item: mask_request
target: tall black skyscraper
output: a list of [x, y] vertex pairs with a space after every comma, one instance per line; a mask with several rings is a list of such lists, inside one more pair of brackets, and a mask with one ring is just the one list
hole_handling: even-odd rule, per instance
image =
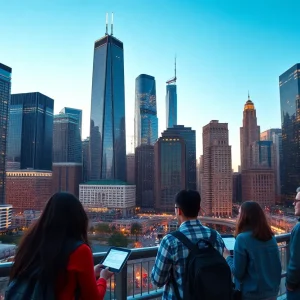
[[285, 72], [279, 77], [281, 110], [282, 132], [282, 170], [283, 174], [282, 179], [282, 192], [283, 196], [286, 201], [293, 201], [295, 196], [296, 189], [300, 186], [300, 63], [298, 63]]
[[72, 115], [60, 113], [60, 114], [54, 116], [53, 133], [53, 163], [62, 162], [82, 163], [82, 145], [81, 138], [80, 129], [77, 117]]
[[117, 179], [126, 181], [126, 144], [125, 121], [125, 105], [124, 82], [124, 68], [123, 43], [111, 35], [106, 34], [104, 37], [96, 41], [94, 45], [94, 56], [91, 104], [90, 137], [90, 180], [111, 179]]
[[53, 130], [53, 112], [54, 100], [38, 92], [33, 93], [13, 94], [11, 97], [11, 102], [9, 116], [9, 129], [7, 151], [7, 168], [12, 169], [24, 169], [47, 170], [52, 170], [52, 152]]
[[162, 137], [166, 138], [169, 136], [178, 136], [182, 138], [184, 140], [185, 144], [185, 153], [186, 161], [185, 165], [186, 175], [185, 177], [186, 181], [186, 189], [196, 190], [196, 132], [189, 127], [185, 127], [182, 125], [174, 125], [174, 126], [175, 127], [169, 128], [162, 133]]
[[10, 102], [11, 94], [11, 75], [12, 69], [9, 67], [0, 63], [0, 204], [5, 204], [5, 170], [7, 142], [8, 117], [8, 109]]
[[156, 95], [156, 91], [155, 78], [152, 76], [144, 74], [140, 74], [136, 79], [135, 88], [135, 115], [134, 119], [135, 123], [135, 147], [142, 145], [154, 145], [158, 137], [158, 120], [157, 116]]

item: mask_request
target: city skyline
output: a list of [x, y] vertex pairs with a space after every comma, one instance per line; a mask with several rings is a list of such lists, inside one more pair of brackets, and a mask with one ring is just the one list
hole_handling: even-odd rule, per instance
[[[125, 6], [119, 1], [112, 1], [104, 7], [93, 1], [86, 7], [82, 7], [79, 2], [72, 2], [71, 11], [66, 26], [60, 26], [65, 20], [65, 10], [59, 10], [59, 5], [66, 6], [68, 1], [63, 4], [41, 4], [31, 0], [32, 7], [28, 8], [22, 4], [5, 3], [3, 9], [3, 21], [9, 23], [12, 11], [17, 21], [9, 27], [0, 43], [3, 49], [2, 62], [14, 68], [14, 78], [12, 84], [12, 92], [16, 93], [38, 90], [60, 102], [60, 106], [70, 106], [83, 109], [83, 138], [87, 137], [89, 130], [89, 107], [92, 61], [91, 43], [105, 30], [105, 11], [115, 11], [115, 33], [125, 44], [125, 81], [127, 128], [127, 152], [130, 152], [130, 142], [133, 131], [134, 78], [141, 73], [151, 74], [156, 77], [159, 126], [159, 134], [165, 129], [165, 82], [170, 76], [170, 67], [173, 63], [175, 51], [178, 58], [178, 71], [180, 79], [178, 83], [178, 124], [183, 124], [196, 130], [197, 139], [197, 159], [201, 153], [201, 127], [212, 119], [218, 119], [229, 124], [229, 140], [232, 147], [233, 166], [236, 170], [239, 163], [239, 136], [240, 118], [236, 117], [243, 106], [249, 89], [256, 108], [262, 131], [280, 126], [280, 121], [278, 76], [299, 61], [297, 42], [293, 38], [296, 32], [296, 21], [289, 17], [292, 9], [272, 2], [272, 7], [254, 0], [251, 4], [235, 5], [236, 1], [224, 4], [220, 1], [189, 5], [173, 3], [172, 13], [161, 19], [163, 9], [157, 10], [146, 5], [135, 5], [134, 18], [130, 17], [132, 13], [132, 5]], [[195, 47], [191, 48], [183, 45], [178, 37], [183, 34], [195, 41]], [[174, 23], [174, 30], [167, 36], [162, 34], [161, 29], [171, 21]], [[184, 14], [190, 16], [191, 30], [186, 31]], [[18, 36], [18, 32], [26, 32], [20, 39], [9, 39], [10, 34]], [[20, 59], [18, 43], [22, 43], [22, 52], [25, 58]], [[154, 26], [138, 26], [142, 20], [148, 24], [154, 22]], [[86, 78], [74, 75], [79, 68]], [[73, 48], [70, 56], [70, 46], [75, 40], [77, 46]], [[285, 17], [283, 24], [277, 22], [279, 16]], [[148, 19], [143, 17], [145, 11], [153, 16]], [[243, 67], [247, 75], [239, 76]], [[221, 76], [220, 69], [225, 70], [226, 76]], [[34, 43], [40, 45], [35, 49], [31, 48]], [[164, 3], [161, 8], [167, 7], [169, 3]], [[35, 15], [35, 9], [42, 13]], [[139, 38], [131, 39], [132, 34]], [[268, 109], [268, 118], [264, 115]], [[56, 104], [55, 113], [59, 112]], [[46, 55], [49, 61], [43, 60]], [[194, 110], [186, 109], [187, 105]], [[17, 18], [22, 13], [23, 18]], [[148, 44], [154, 46], [149, 49]], [[55, 17], [55, 22], [50, 21]], [[50, 27], [50, 23], [56, 24]]]

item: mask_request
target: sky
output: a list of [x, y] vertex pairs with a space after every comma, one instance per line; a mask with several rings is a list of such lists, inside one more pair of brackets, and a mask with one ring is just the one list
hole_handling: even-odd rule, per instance
[[300, 25], [299, 21], [300, 1], [296, 0], [279, 1], [275, 0], [150, 0], [113, 0], [107, 1], [97, 0], [0, 0], [0, 62], [12, 68], [12, 93], [34, 92], [38, 91], [54, 99], [55, 103], [54, 113], [58, 113], [65, 106], [83, 109], [83, 139], [89, 135], [89, 126], [94, 42], [105, 34], [105, 12], [114, 12], [114, 36], [124, 42], [126, 122], [127, 153], [133, 151], [135, 79], [140, 74], [155, 75], [159, 124], [159, 135], [166, 128], [165, 113], [165, 82], [174, 75], [174, 58], [176, 53], [177, 63], [178, 123], [196, 129], [197, 159], [202, 153], [202, 127], [213, 120], [229, 124], [229, 142], [232, 147], [233, 167], [236, 171], [240, 161], [240, 142], [239, 129], [242, 124], [243, 106], [247, 100], [248, 90], [257, 110], [258, 123], [262, 131], [272, 128], [280, 128], [281, 122], [278, 76], [295, 64], [300, 62]]

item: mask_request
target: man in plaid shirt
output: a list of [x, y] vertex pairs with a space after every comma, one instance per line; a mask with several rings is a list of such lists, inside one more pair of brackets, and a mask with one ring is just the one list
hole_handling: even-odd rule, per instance
[[[176, 282], [180, 296], [183, 300], [183, 275], [185, 271], [185, 266], [189, 251], [187, 247], [181, 243], [178, 239], [168, 233], [162, 240], [159, 248], [154, 266], [151, 275], [151, 279], [154, 284], [159, 287], [165, 286], [162, 299], [167, 300], [177, 300], [174, 290], [173, 281]], [[185, 234], [194, 244], [200, 239], [209, 239], [211, 232], [209, 228], [202, 225], [200, 221], [197, 219], [200, 208], [200, 204], [201, 200], [198, 191], [182, 190], [175, 196], [175, 213], [180, 226], [178, 230]], [[225, 246], [223, 240], [218, 232], [215, 247], [222, 255]]]

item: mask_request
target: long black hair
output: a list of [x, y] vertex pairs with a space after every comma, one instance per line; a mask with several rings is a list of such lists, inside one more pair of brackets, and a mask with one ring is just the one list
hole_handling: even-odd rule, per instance
[[67, 241], [70, 240], [82, 241], [88, 245], [87, 231], [88, 229], [88, 219], [81, 203], [74, 195], [67, 193], [56, 193], [49, 199], [41, 216], [33, 226], [28, 231], [24, 236], [17, 251], [11, 273], [10, 280], [20, 276], [25, 276], [31, 270], [35, 268], [39, 268], [39, 275], [41, 280], [50, 281], [54, 282], [59, 273], [66, 270], [68, 259], [64, 254], [64, 248]]

